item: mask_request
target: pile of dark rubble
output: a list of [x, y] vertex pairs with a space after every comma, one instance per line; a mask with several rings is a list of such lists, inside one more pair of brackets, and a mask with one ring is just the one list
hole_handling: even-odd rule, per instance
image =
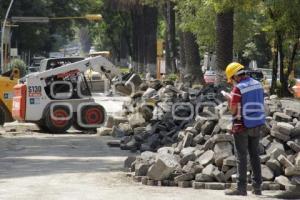
[[[164, 85], [158, 81], [140, 85], [141, 90], [133, 95], [130, 102], [124, 107], [129, 121], [117, 124], [112, 129], [112, 135], [120, 138], [120, 149], [143, 152], [137, 157], [129, 157], [125, 162], [125, 168], [134, 173], [134, 180], [150, 185], [192, 187], [196, 189], [212, 189], [221, 190], [235, 185], [236, 181], [236, 162], [234, 154], [233, 137], [229, 132], [231, 128], [231, 118], [227, 106], [227, 102], [223, 102], [222, 97], [219, 96], [221, 87], [210, 87], [203, 89], [187, 89], [176, 87], [171, 84]], [[295, 105], [284, 104], [275, 95], [265, 99], [267, 118], [267, 122], [261, 134], [262, 138], [259, 146], [261, 157], [263, 184], [263, 190], [274, 190], [285, 189], [291, 191], [296, 191], [300, 189], [300, 121], [300, 108]], [[248, 180], [251, 181], [251, 168], [249, 164]], [[249, 190], [251, 186], [249, 181]]]

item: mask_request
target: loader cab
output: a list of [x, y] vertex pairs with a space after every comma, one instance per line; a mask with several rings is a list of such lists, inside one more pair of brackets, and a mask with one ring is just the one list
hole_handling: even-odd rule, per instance
[[83, 57], [66, 57], [62, 58], [54, 58], [46, 59], [42, 60], [40, 65], [40, 69], [39, 72], [57, 68], [62, 66], [68, 64], [80, 61], [86, 59]]

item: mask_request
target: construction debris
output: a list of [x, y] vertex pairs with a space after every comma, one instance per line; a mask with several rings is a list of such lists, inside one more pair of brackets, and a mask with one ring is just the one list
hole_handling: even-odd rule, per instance
[[[164, 83], [156, 80], [140, 84], [143, 86], [131, 96], [131, 101], [124, 106], [129, 121], [114, 127], [120, 132], [121, 149], [144, 152], [135, 159], [126, 160], [125, 167], [136, 173], [134, 179], [149, 185], [192, 187], [196, 189], [225, 189], [235, 184], [237, 173], [234, 151], [234, 139], [230, 133], [231, 125], [231, 117], [226, 103], [219, 92], [225, 87], [216, 87], [210, 86], [206, 88], [196, 89], [177, 87], [172, 82]], [[294, 189], [300, 187], [300, 111], [299, 102], [297, 102], [298, 108], [289, 107], [289, 103], [282, 104], [280, 99], [275, 96], [265, 98], [267, 122], [261, 134], [262, 138], [259, 146], [261, 157], [263, 184], [263, 189]], [[251, 166], [248, 171], [251, 172]]]

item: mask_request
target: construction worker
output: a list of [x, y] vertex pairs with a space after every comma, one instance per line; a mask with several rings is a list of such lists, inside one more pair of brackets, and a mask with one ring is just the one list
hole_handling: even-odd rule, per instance
[[249, 151], [251, 167], [252, 165], [252, 184], [253, 188], [252, 193], [256, 195], [262, 195], [261, 188], [262, 181], [261, 172], [261, 167], [259, 153], [259, 146], [260, 134], [265, 123], [264, 100], [264, 91], [261, 83], [247, 76], [244, 70], [246, 68], [239, 63], [230, 63], [226, 69], [226, 74], [228, 82], [234, 86], [230, 94], [225, 96], [228, 100], [230, 110], [233, 116], [232, 133], [234, 137], [235, 147], [237, 162], [237, 188], [230, 189], [224, 192], [227, 195], [238, 195], [247, 196], [247, 156]]

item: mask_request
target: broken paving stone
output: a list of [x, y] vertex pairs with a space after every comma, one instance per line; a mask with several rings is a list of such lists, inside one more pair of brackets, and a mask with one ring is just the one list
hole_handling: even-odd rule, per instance
[[187, 174], [183, 174], [175, 177], [174, 180], [176, 183], [183, 181], [190, 181], [194, 179], [194, 174], [188, 173]]
[[179, 164], [174, 156], [166, 154], [162, 154], [164, 155], [159, 155], [155, 163], [150, 167], [148, 172], [147, 175], [150, 179], [155, 180], [164, 180], [169, 178], [169, 177]]
[[206, 121], [202, 127], [201, 128], [201, 132], [205, 135], [211, 135], [212, 132], [214, 128], [216, 123], [213, 121]]
[[190, 154], [183, 156], [181, 160], [180, 161], [181, 166], [183, 166], [190, 161], [194, 161], [196, 158], [195, 154], [194, 153], [190, 153]]
[[295, 165], [300, 167], [300, 152], [299, 152], [296, 157], [295, 160]]
[[190, 147], [192, 145], [193, 139], [193, 134], [189, 132], [185, 133], [185, 136], [183, 140], [183, 148]]
[[221, 171], [225, 173], [229, 170], [231, 169], [231, 167], [226, 165], [223, 165], [221, 169]]
[[267, 166], [265, 165], [261, 165], [262, 175], [263, 180], [268, 181], [269, 181], [273, 180], [274, 176], [274, 174], [272, 170]]
[[274, 183], [270, 183], [269, 186], [269, 190], [273, 191], [277, 191], [281, 189], [281, 188], [280, 184]]
[[216, 143], [214, 149], [214, 158], [215, 164], [219, 167], [221, 167], [223, 164], [223, 160], [232, 155], [234, 154], [232, 152], [233, 148], [231, 144], [232, 143], [226, 142], [218, 142], [220, 143]]
[[133, 131], [135, 135], [142, 134], [144, 131], [145, 133], [146, 127], [137, 127], [133, 129]]
[[300, 114], [299, 111], [298, 111], [294, 109], [288, 108], [286, 109], [285, 110], [285, 114], [292, 117], [299, 118]]
[[297, 127], [297, 124], [296, 127], [292, 130], [290, 135], [292, 138], [299, 137], [300, 135], [300, 126]]
[[199, 163], [200, 164], [203, 166], [209, 165], [208, 164], [213, 162], [214, 156], [214, 152], [212, 150], [208, 150], [210, 151], [207, 151], [198, 158], [197, 160]]
[[277, 159], [284, 168], [293, 167], [294, 166], [284, 155], [280, 155]]
[[208, 139], [205, 143], [203, 147], [203, 150], [206, 151], [213, 148], [214, 143], [212, 139]]
[[233, 154], [232, 156], [230, 156], [225, 159], [224, 158], [223, 164], [229, 166], [235, 167], [236, 165], [236, 158]]
[[285, 175], [288, 176], [300, 176], [300, 166], [294, 166], [292, 167], [287, 167], [285, 170]]
[[225, 184], [223, 183], [205, 183], [205, 189], [214, 190], [224, 190], [225, 188]]
[[226, 172], [224, 177], [226, 182], [227, 181], [233, 176], [231, 175], [233, 175], [237, 173], [237, 171], [236, 167], [234, 167], [232, 168]]
[[281, 133], [289, 136], [291, 133], [291, 132], [294, 128], [294, 126], [288, 123], [284, 122], [279, 122], [275, 125], [275, 129], [279, 131]]
[[205, 189], [205, 184], [206, 183], [202, 182], [193, 181], [192, 185], [193, 189]]
[[[196, 157], [200, 157], [203, 153], [206, 153], [204, 152], [206, 151], [197, 149], [194, 153], [195, 153]], [[201, 148], [202, 148], [202, 147], [201, 146]]]
[[217, 181], [222, 183], [225, 182], [225, 177], [224, 173], [218, 170], [218, 168], [215, 168], [213, 172], [213, 175], [214, 177]]
[[201, 128], [205, 122], [204, 120], [197, 120], [195, 124], [194, 123], [194, 128], [198, 131], [196, 132], [201, 132]]
[[183, 188], [188, 188], [192, 187], [192, 181], [179, 181], [178, 183], [178, 187]]
[[121, 129], [115, 126], [114, 125], [111, 132], [111, 136], [116, 138], [120, 138], [125, 136], [125, 132]]
[[282, 174], [281, 164], [280, 164], [278, 160], [274, 159], [271, 159], [266, 162], [266, 166], [267, 166], [273, 171], [275, 176], [280, 176], [278, 175]]
[[212, 140], [213, 140], [214, 143], [223, 142], [233, 142], [234, 140], [233, 136], [228, 134], [217, 134], [219, 135], [214, 135]]
[[232, 116], [230, 115], [223, 115], [219, 120], [218, 125], [222, 131], [230, 131], [232, 126]]
[[214, 181], [214, 178], [211, 176], [206, 174], [198, 173], [200, 174], [196, 174], [195, 179], [195, 181], [200, 182], [210, 182]]
[[270, 159], [270, 155], [261, 155], [260, 158], [262, 164], [264, 164]]
[[158, 186], [158, 181], [154, 180], [148, 179], [147, 184], [149, 186]]
[[209, 165], [205, 167], [202, 171], [202, 174], [207, 175], [213, 177], [214, 176], [213, 173], [216, 168], [213, 164], [209, 164]]
[[267, 154], [269, 154], [270, 155], [274, 149], [278, 148], [279, 149], [283, 151], [284, 152], [285, 152], [283, 144], [275, 141], [273, 142], [272, 142], [266, 150]]
[[199, 134], [193, 138], [193, 144], [195, 145], [203, 143], [205, 140], [204, 139], [204, 135], [203, 137], [202, 133]]
[[297, 153], [300, 152], [300, 145], [299, 145], [296, 143], [292, 141], [288, 141], [287, 144], [289, 147]]
[[300, 185], [300, 176], [293, 176], [291, 179], [291, 183], [294, 185]]
[[201, 165], [201, 169], [200, 172], [196, 172], [196, 169], [195, 169], [197, 165], [195, 162], [191, 161], [189, 161], [182, 169], [183, 172], [185, 173], [189, 173], [193, 174], [200, 173], [202, 171], [203, 167]]
[[285, 189], [286, 191], [293, 192], [292, 195], [293, 196], [289, 198], [294, 199], [299, 199], [300, 195], [299, 193], [300, 189], [300, 185], [288, 185], [290, 186], [286, 186]]
[[160, 154], [169, 154], [173, 155], [175, 150], [173, 149], [175, 148], [169, 147], [163, 147], [159, 149], [158, 149], [157, 153]]
[[272, 142], [267, 138], [269, 137], [264, 137], [260, 142], [265, 148], [269, 146], [268, 145]]
[[276, 148], [270, 153], [270, 157], [274, 159], [279, 159], [277, 158], [281, 155], [285, 155], [285, 151], [279, 148]]
[[112, 132], [112, 128], [100, 127], [102, 128], [97, 129], [98, 135], [101, 136], [110, 136]]
[[148, 164], [143, 163], [139, 163], [135, 165], [135, 176], [146, 176], [149, 168], [151, 166]]
[[128, 118], [129, 123], [132, 128], [143, 126], [144, 123], [146, 122], [142, 114], [140, 113], [137, 113], [130, 115]]
[[272, 136], [278, 139], [283, 141], [284, 142], [288, 141], [289, 139], [290, 141], [290, 136], [286, 135], [282, 133], [277, 130], [274, 130], [272, 127], [271, 134]]
[[212, 133], [212, 135], [216, 135], [220, 133], [221, 131], [221, 129], [219, 125], [216, 125], [213, 130]]
[[283, 189], [287, 186], [291, 185], [291, 184], [290, 180], [286, 177], [281, 175], [281, 176], [276, 177], [274, 182], [279, 184], [282, 188]]
[[182, 149], [180, 153], [180, 156], [184, 157], [185, 156], [189, 155], [195, 152], [196, 148], [194, 147], [189, 147]]
[[290, 122], [292, 119], [292, 117], [287, 115], [284, 113], [279, 112], [275, 112], [273, 115], [273, 119], [278, 122]]
[[124, 162], [124, 168], [127, 169], [131, 168], [132, 164], [136, 161], [136, 157], [132, 156], [129, 156], [129, 158], [128, 156]]
[[187, 127], [185, 130], [185, 132], [189, 132], [193, 134], [193, 136], [196, 136], [199, 132], [193, 127]]

